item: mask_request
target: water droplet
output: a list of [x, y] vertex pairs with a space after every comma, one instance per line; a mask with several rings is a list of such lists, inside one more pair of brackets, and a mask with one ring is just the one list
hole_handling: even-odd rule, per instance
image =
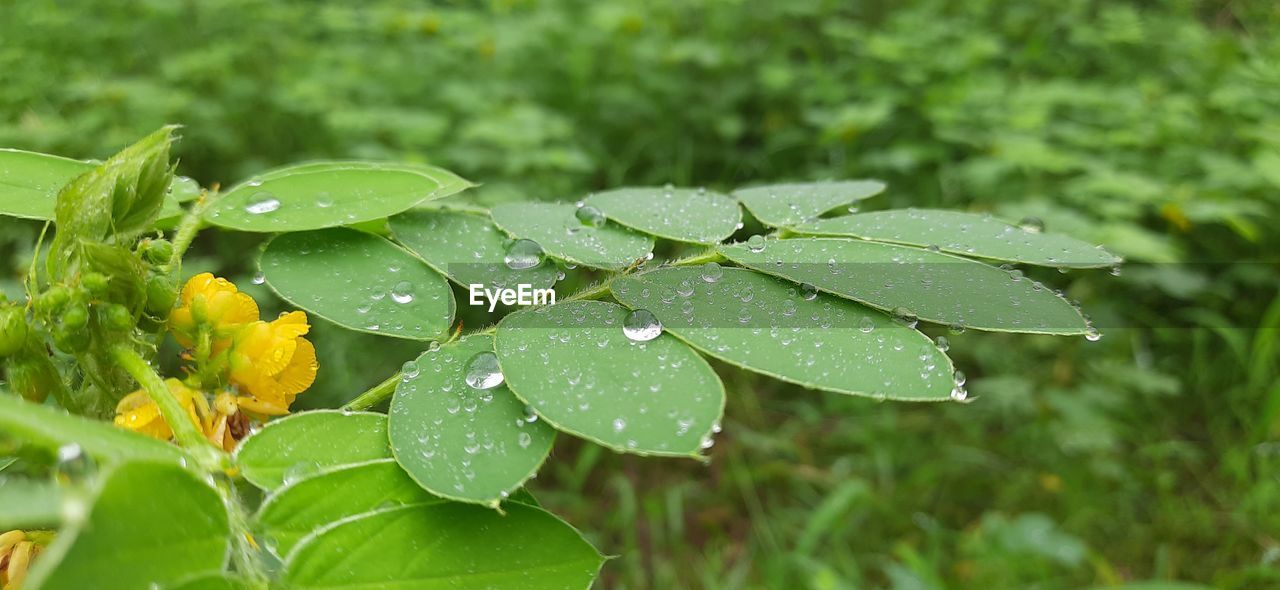
[[1039, 217], [1029, 216], [1023, 218], [1018, 225], [1024, 231], [1028, 233], [1040, 233], [1044, 231], [1045, 227], [1045, 223]]
[[91, 457], [88, 456], [78, 444], [71, 443], [58, 447], [55, 469], [56, 476], [62, 483], [79, 485], [91, 478], [96, 470], [96, 466]]
[[875, 323], [873, 319], [869, 317], [863, 317], [860, 321], [859, 326], [859, 330], [863, 333], [871, 333], [875, 328]]
[[896, 321], [910, 328], [915, 328], [918, 323], [918, 317], [908, 309], [904, 307], [897, 307], [892, 311]]
[[279, 209], [281, 205], [280, 201], [268, 192], [260, 192], [253, 195], [244, 209], [247, 213], [254, 215], [266, 214], [275, 211]]
[[532, 441], [532, 436], [527, 432], [521, 432], [518, 436], [517, 442], [521, 448], [527, 448], [531, 445]]
[[967, 378], [965, 374], [960, 370], [956, 370], [953, 375], [953, 381], [957, 387], [962, 387], [967, 383]]
[[657, 338], [662, 332], [662, 324], [650, 310], [638, 309], [629, 313], [623, 321], [623, 333], [629, 339], [636, 342], [645, 342]]
[[496, 354], [490, 351], [482, 351], [473, 356], [467, 363], [465, 382], [474, 389], [485, 390], [496, 387], [504, 382], [504, 377], [500, 370]]
[[507, 267], [514, 270], [521, 270], [536, 267], [544, 261], [544, 252], [540, 245], [532, 240], [520, 239], [511, 243], [507, 250], [504, 260]]
[[804, 300], [809, 301], [816, 299], [819, 290], [813, 284], [803, 283], [801, 286], [801, 295]]
[[627, 424], [626, 420], [623, 418], [617, 418], [612, 421], [612, 426], [615, 433], [621, 433], [626, 428]]
[[1085, 337], [1088, 341], [1093, 342], [1099, 341], [1102, 337], [1101, 332], [1096, 328], [1090, 325], [1086, 330]]
[[944, 352], [948, 352], [950, 345], [949, 340], [944, 336], [938, 336], [936, 339], [936, 344], [938, 349]]
[[701, 266], [701, 276], [702, 280], [708, 283], [715, 283], [723, 276], [723, 270], [721, 266], [714, 262], [708, 262]]
[[414, 301], [413, 286], [409, 281], [401, 281], [394, 286], [391, 291], [392, 300], [399, 304], [406, 304]]
[[589, 205], [585, 205], [578, 208], [575, 213], [575, 216], [583, 225], [591, 227], [601, 227], [605, 222], [605, 215], [597, 208]]
[[252, 276], [251, 282], [256, 285], [263, 285], [266, 281], [266, 277], [263, 272], [259, 271]]
[[404, 363], [401, 368], [401, 372], [402, 380], [407, 382], [417, 377], [420, 373], [419, 365], [414, 361], [411, 360]]
[[747, 246], [750, 252], [757, 253], [761, 252], [765, 249], [766, 243], [766, 238], [762, 235], [752, 235], [747, 241]]

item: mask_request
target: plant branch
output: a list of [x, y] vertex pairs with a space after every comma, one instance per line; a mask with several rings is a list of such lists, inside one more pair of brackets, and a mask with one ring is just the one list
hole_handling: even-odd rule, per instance
[[391, 377], [367, 390], [343, 406], [344, 410], [366, 410], [389, 398], [394, 392], [398, 383], [402, 378], [401, 374], [398, 370]]
[[166, 266], [167, 270], [174, 271], [180, 269], [182, 258], [198, 233], [202, 226], [202, 217], [205, 210], [217, 197], [217, 186], [215, 185], [212, 189], [204, 192], [187, 212], [184, 216], [177, 229], [172, 240], [173, 252]]

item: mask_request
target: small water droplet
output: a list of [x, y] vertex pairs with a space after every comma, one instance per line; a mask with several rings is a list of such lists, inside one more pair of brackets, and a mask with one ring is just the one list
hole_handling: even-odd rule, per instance
[[752, 235], [747, 241], [748, 250], [753, 253], [758, 253], [764, 251], [766, 244], [766, 238], [762, 235]]
[[950, 345], [949, 340], [944, 336], [938, 336], [936, 339], [936, 344], [938, 349], [944, 352], [948, 352]]
[[260, 192], [253, 195], [244, 209], [247, 213], [254, 215], [266, 214], [275, 211], [279, 209], [281, 205], [280, 201], [268, 192]]
[[869, 317], [863, 317], [860, 321], [859, 326], [859, 330], [863, 333], [871, 333], [875, 328], [875, 323], [873, 319]]
[[540, 245], [532, 240], [524, 239], [518, 239], [511, 243], [503, 260], [507, 267], [513, 270], [521, 270], [536, 267], [544, 261], [544, 252]]
[[391, 291], [391, 296], [392, 300], [399, 304], [406, 304], [412, 302], [414, 299], [412, 283], [405, 281], [401, 281], [394, 286]]
[[591, 227], [601, 227], [605, 222], [605, 215], [597, 208], [589, 205], [585, 205], [579, 207], [575, 212], [575, 216], [583, 225]]
[[1086, 340], [1093, 342], [1099, 341], [1102, 337], [1101, 333], [1096, 327], [1090, 326], [1086, 329], [1085, 336]]
[[818, 290], [813, 284], [803, 283], [801, 286], [801, 295], [804, 300], [811, 301], [817, 298]]
[[1028, 233], [1040, 233], [1044, 231], [1045, 227], [1045, 223], [1039, 217], [1029, 216], [1023, 218], [1018, 225], [1024, 231]]
[[701, 266], [701, 276], [702, 280], [708, 283], [716, 283], [723, 275], [723, 270], [721, 266], [714, 262], [708, 262]]
[[645, 342], [657, 338], [662, 332], [662, 324], [650, 310], [638, 309], [629, 313], [623, 321], [623, 333], [629, 339], [636, 342]]
[[409, 381], [417, 377], [420, 373], [419, 365], [415, 361], [411, 360], [404, 363], [401, 368], [402, 381]]
[[504, 382], [504, 377], [501, 372], [496, 354], [490, 351], [482, 351], [473, 356], [467, 363], [465, 381], [472, 389], [485, 390], [496, 387]]
[[263, 272], [259, 271], [252, 276], [251, 282], [256, 285], [263, 285], [266, 281], [266, 277]]

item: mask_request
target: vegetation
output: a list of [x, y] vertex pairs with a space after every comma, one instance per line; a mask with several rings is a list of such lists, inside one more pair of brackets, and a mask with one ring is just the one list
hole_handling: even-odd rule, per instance
[[[891, 189], [859, 204], [863, 212], [899, 207], [942, 207], [1010, 219], [1039, 218], [1047, 229], [1104, 245], [1128, 261], [1121, 273], [1021, 269], [1084, 303], [1104, 336], [1100, 341], [1009, 335], [920, 323], [926, 334], [949, 338], [949, 354], [968, 376], [968, 404], [897, 404], [805, 390], [712, 361], [729, 400], [709, 463], [634, 458], [562, 436], [531, 490], [544, 508], [581, 528], [595, 547], [620, 557], [603, 568], [603, 587], [699, 587], [1074, 588], [1142, 580], [1187, 580], [1230, 589], [1277, 584], [1277, 423], [1280, 406], [1275, 329], [1280, 321], [1272, 228], [1280, 187], [1280, 14], [1266, 2], [909, 2], [671, 2], [640, 8], [617, 2], [551, 1], [427, 7], [387, 1], [355, 5], [221, 0], [202, 3], [10, 3], [0, 24], [0, 145], [79, 158], [106, 157], [165, 123], [183, 123], [177, 170], [209, 188], [301, 160], [350, 158], [437, 165], [483, 184], [452, 199], [495, 211], [529, 199], [572, 201], [615, 186], [703, 186], [721, 193], [759, 181], [881, 178]], [[317, 347], [320, 376], [294, 407], [337, 407], [417, 357], [422, 348], [316, 321], [306, 338]], [[175, 286], [205, 269], [230, 278], [270, 316], [289, 307], [253, 279], [255, 234], [202, 231], [179, 272], [167, 269]], [[3, 220], [9, 298], [20, 302], [41, 223]], [[600, 275], [580, 268], [557, 286], [563, 295], [585, 288]], [[5, 473], [42, 473], [42, 459], [24, 454]], [[164, 375], [180, 375], [177, 346], [158, 354]], [[459, 308], [466, 327], [484, 326], [486, 315]], [[342, 324], [308, 305], [272, 283], [285, 300]], [[767, 231], [750, 219], [736, 239]], [[659, 260], [683, 253], [660, 244]]]

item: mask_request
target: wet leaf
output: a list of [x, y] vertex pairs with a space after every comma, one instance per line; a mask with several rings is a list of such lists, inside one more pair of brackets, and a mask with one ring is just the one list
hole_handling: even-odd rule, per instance
[[287, 557], [283, 583], [294, 590], [405, 589], [487, 588], [493, 590], [560, 590], [589, 588], [605, 559], [573, 528], [541, 509], [517, 504], [509, 504], [505, 515], [482, 507], [451, 503], [391, 508], [344, 521], [308, 537]]
[[474, 334], [424, 354], [416, 360], [397, 388], [389, 413], [391, 447], [396, 458], [411, 477], [427, 490], [446, 498], [495, 506], [537, 472], [550, 451], [555, 430], [525, 412], [524, 404], [502, 384], [478, 390], [472, 362], [476, 355], [493, 352], [493, 336]]
[[646, 341], [634, 340], [623, 333], [628, 310], [612, 303], [593, 301], [575, 301], [513, 313], [500, 322], [495, 343], [503, 374], [510, 389], [556, 428], [619, 451], [640, 454], [683, 456], [696, 455], [720, 418], [725, 400], [722, 383], [703, 358], [679, 340], [664, 334]]
[[577, 208], [573, 204], [516, 202], [501, 204], [493, 208], [491, 214], [494, 221], [503, 231], [515, 237], [534, 241], [550, 256], [572, 263], [603, 269], [622, 269], [650, 253], [654, 244], [652, 238], [607, 222], [598, 226], [584, 224], [576, 215]]
[[101, 461], [143, 460], [176, 464], [185, 461], [186, 453], [176, 446], [101, 422], [66, 413], [49, 407], [28, 402], [8, 393], [0, 393], [0, 433], [32, 445], [53, 449], [70, 444], [79, 445], [84, 452]]
[[455, 182], [450, 179], [438, 179], [407, 166], [321, 162], [290, 167], [269, 172], [233, 187], [206, 210], [204, 218], [212, 224], [231, 229], [255, 232], [284, 232], [310, 230], [348, 225], [385, 218], [406, 210], [422, 202], [457, 192], [457, 186], [444, 187], [441, 182]]
[[913, 318], [947, 325], [994, 331], [1057, 334], [1084, 334], [1090, 329], [1079, 311], [1060, 296], [1037, 282], [986, 264], [952, 255], [890, 244], [838, 238], [800, 238], [773, 241], [758, 253], [743, 244], [722, 247], [721, 251], [730, 259], [748, 267], [857, 301], [903, 317], [909, 321]]
[[1113, 266], [1122, 262], [1120, 258], [1100, 248], [1066, 235], [1042, 232], [1037, 226], [1021, 227], [986, 215], [940, 210], [916, 209], [900, 209], [859, 214], [818, 220], [797, 226], [793, 231], [804, 234], [853, 237], [923, 247], [935, 247], [942, 251], [967, 256], [1044, 266], [1084, 268]]
[[773, 227], [788, 227], [806, 222], [838, 207], [845, 207], [857, 201], [874, 196], [884, 191], [887, 185], [877, 180], [853, 180], [804, 183], [777, 184], [736, 189], [733, 194], [762, 224]]
[[255, 518], [266, 534], [262, 542], [279, 556], [287, 555], [302, 538], [321, 527], [355, 515], [396, 506], [426, 504], [444, 501], [429, 494], [413, 481], [393, 459], [387, 458], [354, 465], [347, 465], [327, 470], [282, 486], [264, 501]]
[[442, 210], [418, 210], [403, 213], [389, 219], [391, 229], [396, 240], [419, 255], [431, 266], [463, 286], [474, 284], [512, 288], [521, 283], [537, 288], [549, 288], [555, 283], [557, 272], [555, 265], [547, 261], [527, 269], [511, 269], [505, 261], [511, 240], [499, 231], [487, 217], [461, 212]]
[[814, 294], [808, 299], [796, 285], [746, 269], [726, 268], [714, 283], [703, 280], [700, 267], [670, 267], [615, 280], [612, 291], [617, 299], [632, 309], [646, 309], [657, 315], [666, 330], [703, 352], [740, 367], [797, 384], [842, 393], [885, 399], [916, 401], [950, 400], [955, 367], [928, 337], [897, 322], [885, 314], [845, 299], [825, 294]]
[[92, 169], [93, 165], [86, 162], [51, 155], [12, 149], [0, 149], [0, 214], [39, 220], [50, 220], [54, 219], [55, 198], [62, 187], [76, 177]]
[[61, 489], [50, 479], [38, 480], [0, 475], [0, 530], [7, 531], [17, 529], [55, 529], [61, 522]]
[[30, 588], [99, 588], [108, 579], [112, 588], [145, 588], [169, 586], [197, 574], [221, 569], [228, 550], [230, 530], [226, 509], [217, 492], [195, 474], [174, 465], [141, 462], [123, 464], [109, 471], [98, 490], [84, 521], [61, 530], [53, 543], [35, 561], [28, 583]]
[[281, 235], [269, 242], [261, 257], [260, 266], [270, 287], [283, 298], [301, 308], [352, 330], [416, 340], [429, 340], [449, 331], [455, 308], [452, 291], [444, 278], [411, 254], [380, 237], [350, 229], [331, 229]]
[[737, 203], [726, 196], [699, 189], [650, 187], [646, 188], [624, 188], [594, 194], [585, 200], [586, 206], [598, 208], [606, 217], [620, 224], [657, 237], [686, 242], [709, 244], [718, 243], [733, 234], [741, 220], [741, 211]]
[[258, 487], [269, 490], [327, 469], [363, 463], [373, 460], [392, 458], [387, 439], [387, 421], [384, 415], [375, 413], [330, 411], [312, 411], [297, 414], [273, 421], [243, 441], [236, 454], [236, 461], [244, 477]]

